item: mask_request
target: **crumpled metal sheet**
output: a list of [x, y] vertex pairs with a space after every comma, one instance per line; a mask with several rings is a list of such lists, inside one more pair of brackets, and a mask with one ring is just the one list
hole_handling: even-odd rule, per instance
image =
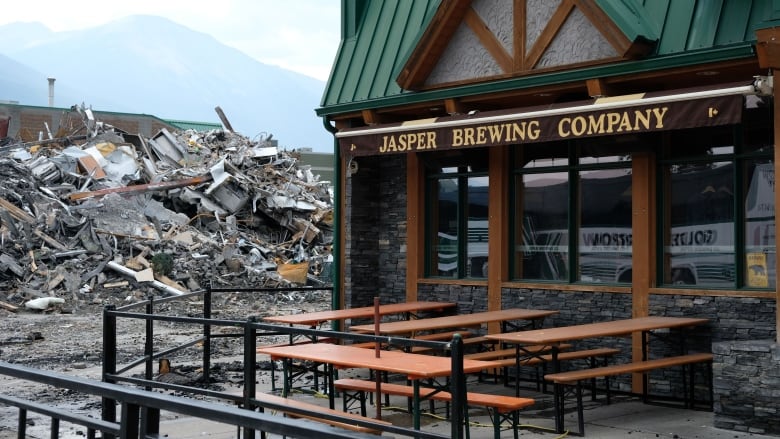
[[[168, 276], [186, 288], [197, 289], [210, 282], [238, 287], [299, 285], [303, 281], [320, 286], [329, 281], [330, 274], [322, 267], [330, 265], [332, 240], [332, 202], [329, 184], [318, 179], [307, 166], [300, 165], [294, 152], [283, 151], [264, 139], [250, 139], [237, 133], [222, 130], [170, 132], [166, 130], [151, 138], [129, 134], [95, 119], [91, 112], [81, 109], [84, 127], [60, 140], [50, 138], [37, 144], [11, 143], [0, 148], [0, 290], [0, 301], [18, 305], [37, 297], [65, 297], [68, 303], [91, 302], [146, 291], [144, 285], [131, 281], [124, 291], [102, 286], [118, 284], [116, 271], [104, 269], [108, 262], [137, 261], [138, 254], [167, 253], [173, 255], [173, 272]], [[303, 278], [299, 268], [288, 279], [277, 267], [306, 267], [313, 267]], [[81, 282], [49, 282], [57, 271]], [[80, 156], [94, 158], [89, 173], [78, 164]], [[180, 187], [163, 183], [193, 179], [204, 182]], [[71, 140], [84, 133], [84, 142], [75, 145]], [[97, 171], [102, 170], [101, 178], [95, 178]]]

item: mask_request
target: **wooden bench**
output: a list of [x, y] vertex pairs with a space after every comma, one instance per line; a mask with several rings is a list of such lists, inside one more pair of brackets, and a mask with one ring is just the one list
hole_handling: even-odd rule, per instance
[[[559, 386], [566, 385], [576, 385], [576, 393], [579, 434], [584, 436], [584, 429], [582, 395], [582, 380], [605, 378], [605, 390], [607, 397], [607, 404], [610, 404], [609, 382], [608, 378], [612, 376], [636, 373], [644, 373], [654, 370], [680, 366], [684, 368], [690, 366], [688, 371], [690, 376], [686, 385], [685, 369], [682, 375], [683, 380], [684, 398], [686, 408], [692, 407], [694, 395], [694, 375], [693, 365], [700, 363], [707, 363], [707, 377], [710, 394], [710, 403], [712, 403], [712, 369], [713, 353], [695, 353], [628, 363], [548, 374], [544, 376], [545, 380], [555, 383], [555, 404], [559, 413], [563, 413], [564, 403], [563, 391]], [[648, 386], [645, 380], [642, 397], [645, 402], [648, 396]], [[595, 392], [595, 385], [590, 391]]]
[[[493, 422], [495, 439], [500, 439], [501, 426], [504, 420], [510, 420], [515, 439], [518, 439], [519, 410], [534, 404], [536, 400], [528, 398], [471, 392], [467, 392], [466, 396], [468, 405], [486, 407]], [[376, 382], [362, 379], [339, 379], [334, 382], [335, 389], [343, 393], [344, 412], [348, 410], [353, 402], [359, 402], [361, 415], [366, 415], [366, 393], [374, 393], [376, 389]], [[399, 396], [410, 398], [414, 397], [414, 387], [407, 385], [382, 382], [380, 389], [383, 394]], [[449, 402], [453, 401], [451, 393], [428, 387], [420, 387], [419, 394], [421, 399]]]
[[382, 434], [381, 426], [391, 426], [390, 422], [369, 418], [345, 411], [340, 411], [307, 402], [259, 392], [252, 402], [266, 410], [279, 412], [291, 417], [305, 419], [318, 422], [353, 431], [367, 433]]
[[[589, 359], [591, 360], [591, 367], [596, 367], [595, 362], [597, 358], [603, 358], [606, 366], [606, 359], [617, 354], [621, 351], [615, 348], [595, 348], [583, 350], [558, 352], [557, 357], [559, 362]], [[497, 355], [490, 356], [490, 351], [482, 353], [464, 355], [464, 358], [487, 360], [497, 363], [498, 367], [503, 367], [504, 385], [508, 385], [508, 374], [505, 369], [517, 366], [516, 355], [516, 349], [511, 348], [494, 351]], [[552, 361], [552, 353], [543, 354], [543, 352], [549, 352], [549, 346], [529, 346], [524, 348], [526, 353], [536, 355], [521, 360], [520, 366], [545, 366]], [[546, 387], [537, 375], [537, 391], [541, 390], [546, 393]], [[572, 344], [561, 344], [558, 349], [564, 350], [572, 348]]]

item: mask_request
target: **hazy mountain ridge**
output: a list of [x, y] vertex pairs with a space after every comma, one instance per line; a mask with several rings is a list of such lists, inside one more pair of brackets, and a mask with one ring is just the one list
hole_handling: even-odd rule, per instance
[[48, 105], [47, 76], [56, 77], [54, 106], [63, 107], [84, 103], [96, 110], [152, 114], [162, 118], [197, 121], [220, 122], [213, 107], [221, 106], [235, 130], [250, 137], [263, 133], [272, 133], [285, 148], [312, 147], [315, 151], [332, 152], [332, 138], [314, 112], [321, 98], [324, 82], [290, 71], [261, 63], [238, 50], [222, 44], [209, 35], [189, 29], [161, 17], [147, 16], [131, 16], [102, 26], [80, 31], [52, 32], [39, 23], [17, 23], [0, 26], [0, 40], [14, 42], [0, 49], [0, 66], [5, 73], [0, 81], [0, 100], [18, 100], [22, 105]]

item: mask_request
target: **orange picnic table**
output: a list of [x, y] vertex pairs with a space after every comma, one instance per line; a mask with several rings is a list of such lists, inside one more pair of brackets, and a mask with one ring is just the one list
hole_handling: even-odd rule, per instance
[[[375, 314], [375, 306], [368, 306], [366, 307], [361, 307], [286, 315], [265, 317], [264, 321], [294, 325], [303, 325], [314, 327], [329, 321], [343, 321], [351, 319], [366, 318], [373, 318]], [[402, 315], [407, 319], [414, 317], [416, 313], [425, 312], [442, 312], [454, 308], [458, 305], [453, 302], [421, 301], [412, 301], [389, 304], [383, 304], [378, 307], [378, 312], [380, 316], [394, 315], [398, 314]]]
[[[466, 328], [494, 322], [506, 323], [518, 320], [529, 320], [535, 322], [560, 311], [554, 310], [511, 308], [510, 309], [498, 310], [429, 318], [380, 323], [378, 328], [380, 334], [391, 335], [407, 334], [412, 335], [425, 331], [435, 331], [445, 329], [451, 329]], [[363, 333], [374, 333], [375, 329], [374, 324], [351, 326], [350, 330]]]
[[[522, 358], [532, 355], [523, 352], [524, 346], [537, 346], [542, 345], [551, 347], [551, 361], [554, 372], [560, 372], [560, 365], [557, 358], [560, 344], [572, 341], [594, 338], [624, 336], [641, 332], [642, 359], [647, 360], [647, 349], [648, 337], [651, 331], [663, 329], [682, 328], [705, 324], [710, 320], [704, 318], [657, 316], [641, 317], [550, 328], [486, 335], [487, 338], [516, 347], [516, 367], [519, 369]], [[555, 416], [556, 432], [561, 433], [563, 429], [563, 409], [556, 401], [555, 408]], [[681, 332], [679, 343], [682, 349], [685, 345], [684, 336]], [[559, 387], [556, 383], [556, 396], [560, 393]], [[520, 392], [516, 381], [516, 395]]]
[[[409, 353], [402, 351], [384, 351], [378, 356], [374, 350], [345, 345], [329, 344], [311, 344], [307, 345], [289, 345], [257, 349], [259, 353], [268, 354], [272, 360], [284, 360], [286, 374], [288, 361], [293, 359], [313, 362], [327, 365], [330, 376], [329, 395], [331, 409], [335, 407], [334, 400], [335, 390], [333, 386], [333, 368], [362, 368], [381, 372], [396, 373], [404, 375], [413, 383], [414, 390], [413, 407], [414, 429], [420, 429], [420, 396], [419, 379], [447, 377], [452, 374], [453, 359], [448, 357]], [[484, 369], [495, 367], [494, 362], [475, 360], [463, 359], [463, 372], [467, 374], [479, 372]], [[285, 394], [289, 389], [285, 389]]]

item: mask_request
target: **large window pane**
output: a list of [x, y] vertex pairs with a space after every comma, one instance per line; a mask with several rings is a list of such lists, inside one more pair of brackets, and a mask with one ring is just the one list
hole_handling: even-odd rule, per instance
[[578, 278], [582, 282], [631, 283], [632, 259], [631, 169], [610, 169], [608, 170], [580, 171], [579, 223], [580, 229], [579, 237]]
[[776, 252], [774, 195], [774, 162], [767, 161], [750, 161], [745, 164], [744, 180], [746, 197], [745, 206], [745, 269], [744, 278], [746, 287], [763, 288], [775, 288], [776, 282], [776, 272], [775, 268]]
[[567, 172], [528, 174], [518, 176], [516, 180], [518, 198], [516, 218], [521, 219], [518, 225], [518, 231], [521, 235], [516, 238], [521, 243], [516, 252], [516, 259], [519, 263], [517, 276], [524, 279], [555, 280], [568, 281], [569, 246], [568, 231], [569, 184]]
[[488, 235], [488, 177], [472, 177], [468, 179], [468, 202], [466, 215], [468, 219], [467, 228], [468, 243], [466, 252], [467, 260], [467, 277], [480, 278], [487, 278]]
[[430, 234], [433, 239], [431, 261], [433, 269], [432, 273], [438, 276], [457, 277], [458, 259], [458, 179], [454, 178], [436, 179], [436, 207], [431, 211], [435, 218], [435, 233]]
[[664, 198], [665, 225], [664, 232], [664, 283], [668, 284], [731, 288], [735, 287], [734, 202], [733, 167], [731, 162], [712, 162], [700, 164], [667, 165], [665, 169], [666, 181]]

